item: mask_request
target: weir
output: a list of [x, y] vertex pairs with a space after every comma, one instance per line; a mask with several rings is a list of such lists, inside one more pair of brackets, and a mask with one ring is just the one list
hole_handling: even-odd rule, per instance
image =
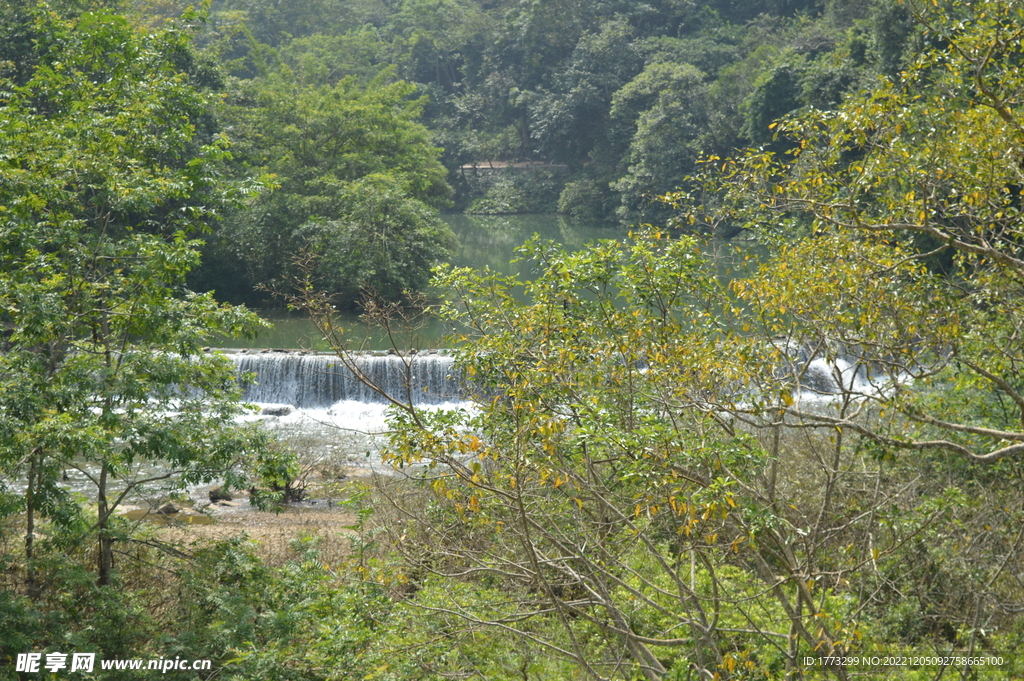
[[[254, 374], [253, 381], [243, 381], [245, 401], [267, 404], [285, 404], [301, 409], [327, 409], [338, 402], [387, 403], [386, 399], [361, 380], [335, 355], [305, 354], [286, 352], [267, 352], [247, 354], [238, 353], [233, 356], [239, 375]], [[422, 354], [401, 356], [370, 354], [352, 355], [355, 366], [369, 381], [399, 401], [406, 401], [411, 397], [414, 404], [425, 405], [450, 403], [464, 399], [463, 383], [456, 374], [453, 359], [445, 354]]]
[[[411, 398], [415, 405], [440, 405], [463, 401], [467, 396], [466, 384], [458, 374], [451, 357], [442, 353], [424, 353], [399, 356], [380, 353], [355, 354], [350, 357], [367, 382], [361, 381], [336, 355], [275, 351], [251, 353], [231, 353], [239, 375], [252, 374], [252, 380], [242, 381], [244, 401], [262, 404], [289, 405], [297, 409], [325, 410], [344, 401], [383, 406], [389, 402], [366, 382], [371, 383], [399, 401], [406, 402]], [[879, 385], [868, 376], [865, 369], [843, 359], [826, 360], [818, 357], [808, 362], [797, 349], [794, 367], [788, 367], [790, 371], [800, 371], [798, 391], [808, 397], [828, 397], [850, 391], [868, 393], [879, 390]], [[790, 375], [787, 371], [780, 379]]]

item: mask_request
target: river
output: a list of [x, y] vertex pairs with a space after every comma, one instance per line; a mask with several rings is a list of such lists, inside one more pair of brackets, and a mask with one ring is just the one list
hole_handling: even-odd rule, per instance
[[[533, 235], [558, 242], [573, 250], [579, 249], [590, 241], [623, 237], [626, 230], [613, 223], [577, 220], [554, 214], [511, 215], [505, 216], [478, 216], [453, 214], [442, 216], [456, 234], [458, 245], [451, 261], [455, 266], [487, 269], [506, 274], [530, 275], [527, 263], [511, 263], [517, 256], [515, 250]], [[274, 324], [274, 328], [249, 341], [232, 338], [211, 340], [212, 347], [229, 348], [283, 348], [325, 351], [330, 349], [304, 313], [281, 310], [259, 310], [260, 315]], [[352, 347], [369, 350], [390, 348], [390, 342], [384, 335], [368, 328], [355, 314], [341, 315], [339, 320]], [[427, 348], [442, 346], [446, 330], [438, 320], [434, 320], [412, 337], [402, 342], [406, 347]]]

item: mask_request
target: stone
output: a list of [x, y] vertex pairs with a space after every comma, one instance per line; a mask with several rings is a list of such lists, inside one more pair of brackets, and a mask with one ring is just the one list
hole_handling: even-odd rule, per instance
[[233, 497], [230, 491], [220, 486], [216, 486], [209, 490], [208, 494], [210, 501], [216, 503], [216, 502], [229, 501], [233, 500]]
[[261, 414], [268, 416], [285, 416], [291, 414], [295, 409], [290, 405], [269, 405], [262, 407]]

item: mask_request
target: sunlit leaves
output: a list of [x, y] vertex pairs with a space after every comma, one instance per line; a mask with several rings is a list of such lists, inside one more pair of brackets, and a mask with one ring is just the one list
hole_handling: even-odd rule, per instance
[[92, 13], [70, 22], [40, 10], [37, 20], [39, 66], [24, 86], [11, 88], [0, 110], [0, 199], [5, 224], [0, 233], [0, 309], [6, 331], [0, 365], [0, 406], [9, 424], [0, 440], [0, 461], [7, 479], [28, 477], [22, 508], [31, 516], [43, 512], [65, 529], [76, 526], [71, 515], [50, 513], [69, 493], [56, 481], [69, 469], [93, 485], [98, 510], [94, 528], [101, 538], [100, 582], [109, 580], [112, 512], [124, 498], [111, 492], [117, 480], [121, 490], [139, 484], [132, 467], [144, 461], [168, 466], [167, 478], [180, 485], [219, 475], [262, 438], [230, 427], [240, 409], [233, 366], [222, 358], [201, 352], [212, 333], [253, 333], [261, 324], [250, 312], [220, 306], [209, 296], [193, 295], [184, 289], [185, 275], [198, 264], [199, 241], [195, 239], [230, 201], [219, 184], [217, 163], [226, 154], [223, 139], [204, 140], [197, 130], [210, 102], [175, 65], [175, 59], [189, 50], [187, 37], [174, 31], [139, 33], [120, 16]]
[[[792, 142], [792, 150], [782, 156], [753, 150], [727, 162], [708, 158], [701, 191], [671, 196], [692, 225], [736, 224], [751, 229], [775, 254], [756, 277], [735, 282], [736, 293], [751, 306], [763, 331], [830, 358], [843, 354], [888, 387], [871, 398], [889, 402], [913, 422], [928, 422], [928, 428], [910, 427], [893, 440], [907, 445], [909, 437], [987, 460], [1011, 454], [1000, 440], [1017, 441], [1024, 400], [1020, 398], [1021, 348], [1015, 340], [1019, 284], [1024, 268], [1021, 203], [1023, 135], [1014, 111], [1021, 88], [1018, 3], [906, 3], [935, 46], [919, 55], [897, 82], [880, 81], [872, 91], [850, 98], [834, 111], [805, 110], [774, 125], [775, 134]], [[1014, 405], [997, 427], [990, 406], [993, 400]], [[977, 428], [993, 428], [987, 440]]]

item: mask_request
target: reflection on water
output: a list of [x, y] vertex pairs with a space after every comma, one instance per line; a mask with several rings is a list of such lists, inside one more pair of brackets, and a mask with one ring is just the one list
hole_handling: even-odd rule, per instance
[[445, 215], [445, 219], [459, 238], [459, 252], [452, 260], [453, 264], [481, 269], [486, 267], [496, 272], [526, 276], [530, 275], [527, 263], [510, 263], [519, 256], [515, 250], [534, 235], [561, 243], [571, 250], [578, 250], [590, 241], [624, 237], [626, 230], [613, 223], [578, 220], [551, 214], [497, 216], [460, 215]]
[[[456, 214], [442, 216], [458, 237], [459, 246], [452, 258], [453, 265], [530, 277], [528, 263], [511, 263], [517, 256], [515, 250], [534, 235], [561, 243], [575, 251], [594, 239], [623, 238], [626, 230], [613, 223], [578, 220], [550, 214], [493, 216], [475, 216]], [[211, 341], [213, 347], [306, 349], [324, 351], [330, 349], [313, 325], [303, 313], [280, 310], [261, 310], [260, 315], [274, 324], [274, 328], [261, 334], [254, 340], [228, 338]], [[389, 339], [376, 329], [370, 329], [354, 314], [341, 314], [339, 319], [352, 349], [379, 350], [391, 347]], [[447, 330], [439, 320], [434, 319], [423, 328], [402, 338], [399, 347], [421, 349], [439, 347]]]

